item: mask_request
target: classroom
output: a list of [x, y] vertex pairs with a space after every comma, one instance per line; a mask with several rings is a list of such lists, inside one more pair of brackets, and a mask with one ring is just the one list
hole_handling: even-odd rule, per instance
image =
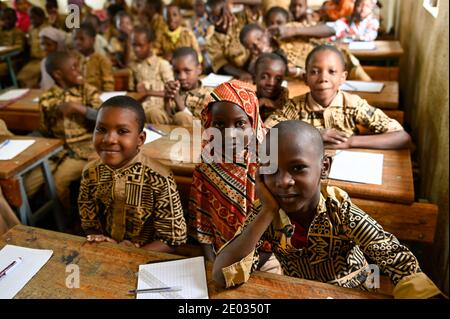
[[[269, 299], [449, 299], [448, 115], [448, 1], [432, 0], [0, 0], [0, 299], [261, 299], [259, 303], [234, 305], [231, 313], [271, 314]], [[177, 302], [178, 313], [214, 314], [214, 307], [191, 305]]]

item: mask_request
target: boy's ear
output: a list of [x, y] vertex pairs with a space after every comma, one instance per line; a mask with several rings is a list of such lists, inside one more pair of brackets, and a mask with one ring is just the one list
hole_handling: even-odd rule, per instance
[[138, 139], [139, 139], [138, 142], [138, 149], [142, 146], [144, 145], [146, 138], [146, 134], [145, 130], [141, 130], [143, 131], [139, 134]]
[[321, 179], [327, 179], [331, 168], [332, 160], [331, 156], [325, 155], [322, 160], [321, 177]]
[[341, 77], [342, 84], [347, 80], [348, 72], [349, 71], [343, 71], [342, 74], [342, 79]]

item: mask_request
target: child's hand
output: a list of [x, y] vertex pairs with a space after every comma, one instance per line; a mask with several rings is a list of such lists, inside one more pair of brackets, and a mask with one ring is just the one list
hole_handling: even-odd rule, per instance
[[89, 235], [86, 237], [88, 242], [106, 242], [117, 243], [115, 240], [109, 237], [99, 234], [95, 235]]
[[179, 81], [169, 81], [165, 83], [165, 97], [173, 99], [175, 99], [178, 94], [179, 96], [180, 85]]
[[58, 106], [59, 111], [66, 117], [72, 114], [77, 113], [84, 115], [86, 112], [86, 107], [80, 103], [76, 102], [65, 102], [67, 103], [63, 103]]
[[140, 82], [142, 83], [138, 83], [136, 87], [136, 91], [139, 93], [146, 93], [147, 91], [145, 87], [144, 83]]
[[243, 71], [239, 73], [237, 77], [238, 77], [238, 79], [244, 82], [253, 83], [253, 77], [250, 73]]
[[256, 193], [261, 202], [263, 209], [266, 209], [271, 212], [275, 213], [279, 211], [279, 204], [273, 195], [269, 190], [263, 180], [263, 176], [259, 172], [259, 167], [256, 176]]
[[134, 243], [128, 240], [125, 240], [121, 242], [120, 241], [119, 245], [122, 245], [126, 247], [133, 247], [140, 248], [140, 245], [138, 243]]
[[323, 141], [326, 146], [330, 146], [330, 148], [349, 148], [347, 147], [343, 147], [349, 140], [349, 136], [345, 133], [332, 128], [333, 129], [327, 129], [321, 130], [321, 133]]

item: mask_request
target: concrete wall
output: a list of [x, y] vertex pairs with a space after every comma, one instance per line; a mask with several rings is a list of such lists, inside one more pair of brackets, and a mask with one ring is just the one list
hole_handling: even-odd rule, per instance
[[412, 135], [417, 148], [415, 156], [420, 166], [420, 185], [416, 192], [419, 197], [439, 205], [439, 216], [435, 243], [431, 251], [426, 251], [427, 260], [426, 264], [432, 265], [430, 276], [448, 295], [449, 253], [449, 209], [448, 202], [449, 180], [449, 109], [448, 28], [448, 12], [449, 2], [445, 0], [439, 1], [439, 13], [436, 19], [422, 7], [423, 0], [399, 0], [399, 21], [397, 33], [405, 51], [405, 55], [402, 59], [400, 65], [400, 86], [406, 119], [412, 130]]

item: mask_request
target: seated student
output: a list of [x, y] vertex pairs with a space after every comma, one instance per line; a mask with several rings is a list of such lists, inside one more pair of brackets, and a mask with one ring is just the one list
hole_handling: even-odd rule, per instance
[[[258, 102], [254, 90], [249, 84], [235, 80], [217, 86], [211, 94], [210, 102], [206, 104], [202, 114], [202, 124], [205, 129], [212, 128], [220, 131], [220, 137], [214, 135], [216, 147], [222, 146], [222, 153], [214, 147], [214, 154], [209, 154], [210, 139], [206, 138], [201, 155], [202, 163], [198, 164], [194, 170], [189, 205], [189, 223], [188, 233], [201, 244], [206, 259], [214, 261], [216, 252], [229, 240], [233, 237], [236, 231], [244, 222], [251, 209], [255, 196], [254, 180], [257, 165], [255, 157], [257, 152], [257, 145], [263, 140], [264, 130], [258, 112]], [[231, 140], [233, 145], [228, 145], [227, 140]], [[277, 261], [273, 259], [266, 266]], [[265, 257], [272, 255], [264, 253]]]
[[[39, 33], [41, 48], [44, 53], [46, 57], [52, 53], [60, 51], [64, 51], [66, 48], [66, 43], [68, 35], [64, 31], [57, 29], [53, 27], [48, 26], [43, 28]], [[46, 58], [41, 60], [41, 74], [40, 89], [47, 90], [56, 84], [52, 76], [47, 72], [46, 63]]]
[[210, 36], [214, 31], [210, 21], [209, 22], [208, 15], [206, 9], [206, 0], [195, 0], [194, 9], [194, 15], [187, 23], [191, 28], [196, 38], [200, 48], [202, 55], [202, 64], [205, 75], [212, 72], [211, 65], [211, 61], [206, 48], [206, 38]]
[[[78, 59], [73, 55], [65, 51], [51, 53], [46, 60], [46, 67], [47, 71], [55, 81], [55, 85], [41, 95], [39, 101], [39, 105], [41, 120], [39, 132], [45, 137], [63, 139], [65, 149], [51, 160], [51, 165], [54, 177], [56, 191], [62, 205], [66, 208], [70, 207], [69, 187], [72, 182], [80, 179], [82, 170], [86, 164], [89, 157], [94, 151], [92, 147], [92, 132], [97, 113], [97, 109], [101, 103], [98, 90], [85, 82], [80, 72]], [[29, 174], [24, 181], [31, 197], [43, 184], [43, 178], [41, 170], [37, 169]]]
[[[309, 124], [299, 121], [287, 121], [278, 124], [267, 133], [263, 148], [269, 155], [268, 162], [261, 165], [270, 165], [276, 162], [276, 171], [261, 175], [257, 172], [256, 187], [259, 200], [254, 202], [253, 209], [247, 217], [245, 224], [238, 232], [219, 252], [214, 263], [213, 280], [224, 286], [229, 287], [246, 282], [259, 260], [257, 247], [261, 245], [262, 240], [268, 240], [272, 245], [272, 250], [282, 266], [284, 275], [318, 281], [348, 288], [370, 289], [367, 280], [370, 273], [369, 263], [374, 263], [380, 268], [381, 272], [389, 276], [395, 286], [393, 293], [396, 298], [430, 298], [440, 294], [439, 290], [421, 270], [418, 261], [408, 248], [402, 245], [394, 235], [387, 232], [372, 218], [351, 202], [348, 194], [339, 188], [322, 184], [320, 180], [327, 179], [331, 165], [331, 157], [325, 155], [320, 132]], [[277, 130], [277, 151], [271, 153], [269, 140], [273, 130]]]
[[163, 16], [163, 9], [164, 5], [162, 0], [137, 0], [136, 2], [137, 15], [133, 16], [134, 20], [134, 25], [136, 26], [149, 27], [155, 33], [155, 37], [158, 38], [166, 26]]
[[16, 26], [18, 28], [23, 32], [26, 33], [29, 31], [30, 23], [31, 25], [30, 17], [28, 13], [28, 11], [31, 6], [31, 4], [27, 1], [29, 0], [14, 0], [13, 2], [13, 6], [15, 10], [17, 19]]
[[58, 6], [58, 1], [56, 0], [46, 0], [45, 3], [45, 8], [47, 13], [47, 17], [49, 25], [57, 29], [61, 29], [62, 30], [67, 31], [65, 20], [66, 20], [66, 16], [62, 14], [59, 13]]
[[25, 44], [25, 35], [20, 29], [16, 27], [17, 18], [16, 13], [12, 8], [7, 8], [0, 11], [0, 46], [18, 46], [23, 51]]
[[347, 42], [355, 40], [356, 41], [374, 41], [378, 34], [379, 22], [373, 12], [376, 5], [376, 0], [357, 0], [355, 3], [355, 7], [351, 16], [337, 20], [334, 22], [328, 22], [325, 24], [320, 24], [313, 26], [304, 26], [302, 27], [290, 25], [280, 26], [276, 32], [280, 34], [284, 39], [297, 36], [304, 37], [329, 38], [332, 41], [336, 41]]
[[317, 14], [312, 13], [308, 8], [308, 5], [307, 0], [291, 0], [290, 3], [289, 8], [289, 12], [291, 13], [293, 22], [305, 26], [315, 25], [320, 18]]
[[166, 19], [167, 25], [162, 32], [158, 38], [157, 36], [154, 46], [154, 53], [161, 56], [170, 62], [172, 58], [173, 51], [177, 48], [182, 47], [192, 47], [197, 53], [200, 59], [201, 57], [201, 51], [195, 36], [191, 30], [185, 27], [181, 26], [182, 18], [179, 8], [175, 5], [172, 4], [166, 7]]
[[354, 4], [355, 0], [329, 0], [324, 2], [320, 9], [316, 12], [320, 15], [322, 21], [335, 21], [341, 18], [347, 17], [352, 14], [354, 8]]
[[173, 114], [173, 124], [183, 126], [192, 126], [193, 119], [201, 121], [201, 115], [205, 102], [213, 88], [203, 86], [199, 78], [202, 71], [199, 61], [197, 53], [193, 48], [187, 47], [182, 47], [175, 50], [173, 54], [172, 63], [175, 80], [166, 82], [165, 86], [166, 102], [166, 108], [169, 114]]
[[[250, 24], [241, 29], [240, 36], [240, 42], [251, 52], [251, 56], [252, 61], [249, 65], [250, 71], [253, 66], [253, 63], [260, 54], [266, 52], [280, 52], [288, 58], [288, 76], [292, 78], [302, 78], [305, 71], [305, 64], [307, 55], [318, 45], [315, 41], [310, 41], [303, 38], [299, 38], [287, 40], [278, 40], [267, 30], [256, 24]], [[341, 48], [345, 56], [347, 71], [351, 80], [357, 80], [370, 81], [371, 79], [364, 70], [356, 57], [351, 54], [347, 49]]]
[[287, 70], [287, 62], [284, 56], [273, 53], [262, 53], [255, 62], [255, 76], [256, 92], [259, 102], [260, 109], [259, 110], [262, 120], [264, 121], [273, 113], [277, 110], [283, 108], [289, 99], [289, 93], [288, 89], [282, 86]]
[[[390, 118], [379, 109], [371, 106], [363, 99], [357, 95], [341, 91], [340, 87], [346, 80], [345, 62], [342, 54], [336, 47], [328, 45], [322, 45], [315, 48], [307, 57], [305, 81], [311, 92], [293, 98], [280, 110], [274, 113], [265, 121], [265, 125], [269, 128], [280, 122], [287, 120], [300, 120], [308, 122], [320, 130], [326, 147], [343, 149], [352, 147], [390, 149], [407, 148], [411, 142], [409, 135], [396, 120]], [[359, 135], [366, 129], [372, 135]]]
[[29, 11], [31, 23], [31, 27], [29, 30], [27, 39], [29, 51], [29, 61], [21, 69], [17, 75], [17, 79], [22, 87], [30, 88], [34, 88], [38, 86], [41, 77], [40, 70], [40, 65], [41, 61], [44, 57], [44, 53], [40, 46], [39, 32], [48, 25], [44, 11], [39, 7], [32, 6]]
[[124, 68], [136, 60], [136, 57], [133, 50], [131, 42], [131, 36], [133, 29], [132, 19], [131, 15], [124, 11], [121, 11], [115, 15], [115, 22], [117, 34], [112, 36], [110, 40], [110, 43], [107, 49], [108, 53], [113, 65], [118, 68]]
[[264, 16], [264, 24], [266, 28], [268, 28], [272, 26], [281, 26], [286, 24], [289, 20], [289, 12], [285, 9], [281, 7], [277, 6], [275, 6], [268, 10]]
[[129, 79], [128, 89], [132, 91], [135, 90], [146, 95], [146, 99], [143, 105], [146, 116], [148, 122], [156, 124], [170, 124], [171, 120], [170, 116], [165, 109], [164, 104], [164, 87], [165, 83], [174, 79], [172, 67], [168, 61], [152, 53], [152, 46], [155, 40], [154, 35], [151, 29], [144, 27], [136, 27], [132, 35], [132, 44], [137, 60], [129, 65], [132, 73]]
[[211, 62], [212, 70], [214, 73], [230, 75], [240, 80], [248, 82], [252, 82], [252, 74], [245, 70], [250, 57], [248, 50], [240, 43], [239, 38], [240, 27], [235, 22], [235, 18], [227, 9], [225, 0], [208, 0], [207, 5], [209, 9], [208, 17], [210, 21], [214, 26], [214, 31], [206, 40], [206, 46]]
[[109, 59], [105, 56], [94, 51], [94, 45], [96, 36], [96, 32], [93, 26], [88, 23], [82, 23], [80, 28], [76, 29], [74, 38], [75, 46], [79, 53], [81, 72], [85, 82], [96, 87], [100, 91], [114, 91], [114, 81], [112, 65]]
[[139, 102], [128, 96], [117, 96], [105, 101], [100, 108], [96, 122], [93, 140], [96, 151], [100, 158], [89, 163], [84, 169], [80, 189], [78, 202], [82, 228], [87, 235], [87, 240], [93, 242], [108, 241], [112, 242], [133, 244], [144, 249], [168, 252], [173, 252], [174, 247], [186, 242], [186, 225], [178, 191], [172, 173], [160, 163], [145, 156], [141, 150], [147, 134], [143, 131], [145, 120], [145, 115], [142, 107]]
[[107, 39], [106, 38], [102, 33], [102, 23], [97, 15], [92, 14], [88, 14], [90, 15], [85, 16], [84, 21], [81, 23], [84, 24], [88, 23], [92, 25], [96, 33], [95, 37], [94, 46], [94, 52], [101, 54], [105, 56], [107, 55], [107, 52], [109, 44]]

